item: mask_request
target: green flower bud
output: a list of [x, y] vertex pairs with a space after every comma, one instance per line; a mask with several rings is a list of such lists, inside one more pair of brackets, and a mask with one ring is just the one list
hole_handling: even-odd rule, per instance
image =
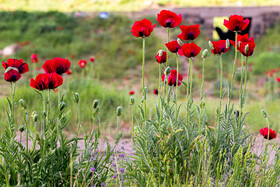
[[165, 70], [165, 75], [169, 75], [171, 72], [171, 68], [168, 66]]
[[24, 99], [21, 99], [18, 101], [21, 106], [25, 111], [27, 107], [26, 108], [26, 103]]
[[230, 42], [228, 38], [226, 41], [226, 48], [229, 48], [230, 44]]
[[121, 116], [122, 111], [122, 107], [120, 106], [118, 106], [116, 111], [116, 115], [119, 116]]
[[203, 108], [205, 108], [205, 101], [201, 100], [200, 102], [200, 106], [201, 110]]
[[261, 110], [262, 115], [263, 113], [264, 118], [267, 118], [267, 113], [263, 110]]
[[42, 111], [42, 113], [41, 113], [43, 117], [46, 117], [47, 116], [46, 113], [47, 115], [46, 111]]
[[61, 102], [59, 105], [59, 110], [62, 111], [63, 111], [66, 105], [65, 102]]
[[249, 45], [248, 43], [245, 47], [245, 53], [248, 53], [249, 49]]
[[79, 95], [76, 91], [76, 93], [74, 93], [74, 101], [75, 103], [79, 103], [80, 100]]
[[205, 49], [202, 54], [202, 58], [207, 58], [209, 54], [208, 49]]
[[33, 111], [31, 115], [31, 116], [35, 122], [37, 122], [39, 117], [39, 116], [36, 111]]
[[184, 45], [183, 44], [183, 41], [179, 38], [178, 37], [177, 41], [180, 46]]
[[134, 105], [135, 101], [134, 97], [132, 95], [130, 98], [130, 105]]
[[25, 126], [23, 125], [22, 124], [19, 128], [19, 130], [21, 133], [25, 130]]
[[211, 41], [208, 42], [210, 49], [214, 49], [213, 45]]
[[93, 103], [93, 108], [95, 109], [99, 104], [99, 102], [96, 98]]

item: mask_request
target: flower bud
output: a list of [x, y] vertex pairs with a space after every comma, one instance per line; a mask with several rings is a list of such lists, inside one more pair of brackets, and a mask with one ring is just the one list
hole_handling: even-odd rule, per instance
[[213, 45], [211, 41], [208, 42], [210, 49], [214, 49]]
[[61, 102], [59, 105], [59, 110], [62, 111], [63, 111], [66, 105], [65, 102]]
[[25, 129], [24, 125], [22, 125], [19, 127], [19, 131], [22, 133]]
[[228, 38], [226, 41], [226, 48], [229, 48], [230, 46], [230, 42]]
[[134, 105], [135, 101], [134, 97], [132, 95], [130, 98], [130, 105]]
[[240, 48], [241, 42], [242, 41], [239, 41], [237, 46], [239, 47], [237, 48]]
[[99, 113], [100, 108], [99, 107], [98, 105], [95, 109], [95, 112], [96, 114]]
[[177, 41], [180, 46], [184, 45], [183, 44], [183, 41], [179, 38], [178, 37]]
[[200, 107], [201, 109], [205, 108], [205, 101], [201, 100], [200, 103]]
[[116, 115], [119, 116], [121, 116], [122, 108], [121, 106], [118, 106], [116, 111]]
[[167, 75], [171, 73], [171, 68], [168, 66], [165, 70], [165, 75]]
[[245, 47], [245, 53], [247, 54], [249, 50], [249, 45], [248, 43]]
[[209, 54], [208, 49], [205, 49], [202, 54], [202, 58], [207, 58]]
[[159, 57], [161, 57], [162, 56], [164, 51], [163, 50], [159, 50], [158, 53]]
[[74, 93], [74, 101], [75, 103], [79, 103], [80, 100], [79, 95], [76, 91], [76, 93]]
[[267, 113], [263, 110], [261, 110], [262, 115], [263, 113], [264, 118], [267, 118]]
[[97, 105], [98, 107], [99, 102], [96, 98], [93, 103], [93, 108], [96, 109]]
[[47, 116], [46, 113], [47, 115], [46, 111], [42, 111], [42, 113], [41, 113], [43, 117], [46, 117]]
[[31, 115], [31, 116], [35, 122], [37, 122], [39, 117], [39, 116], [36, 111], [33, 111]]
[[21, 99], [18, 101], [22, 108], [26, 110], [27, 106], [26, 108], [26, 103], [24, 99]]

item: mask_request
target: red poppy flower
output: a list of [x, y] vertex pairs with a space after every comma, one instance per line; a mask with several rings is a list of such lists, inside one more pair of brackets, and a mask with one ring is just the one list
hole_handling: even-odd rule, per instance
[[7, 63], [3, 61], [2, 64], [2, 65], [6, 70], [9, 67], [13, 67], [17, 68], [19, 73], [22, 74], [23, 74], [29, 71], [29, 68], [27, 63], [24, 63], [22, 59], [18, 60], [19, 59], [9, 59], [8, 58]]
[[[247, 56], [247, 57], [252, 55], [254, 51], [255, 45], [254, 38], [252, 37], [250, 37], [250, 39], [248, 34], [243, 35], [239, 35], [238, 33], [237, 40], [237, 48], [240, 52], [241, 53], [245, 56]], [[248, 52], [246, 53], [245, 49], [247, 44], [248, 44]], [[233, 46], [235, 46], [235, 41], [230, 41]]]
[[192, 25], [188, 26], [184, 25], [181, 25], [180, 28], [182, 32], [176, 37], [178, 37], [183, 40], [192, 40], [196, 39], [199, 35], [200, 33], [199, 24], [195, 24], [197, 25]]
[[75, 57], [74, 53], [73, 55], [72, 53], [71, 58], [74, 59]]
[[67, 73], [65, 74], [71, 75], [73, 73], [71, 72], [73, 71], [69, 70], [65, 72]]
[[138, 37], [142, 37], [142, 38], [150, 36], [150, 35], [153, 30], [153, 29], [156, 25], [157, 24], [153, 25], [152, 25], [151, 21], [147, 20], [148, 19], [144, 19], [140, 21], [136, 21], [133, 26], [131, 31], [133, 36]]
[[273, 73], [269, 71], [266, 71], [266, 75], [269, 75], [267, 76], [272, 77], [273, 75]]
[[31, 62], [33, 63], [37, 63], [38, 61], [38, 59], [37, 54], [32, 54], [31, 57]]
[[95, 60], [95, 58], [94, 57], [90, 57], [89, 61], [90, 59], [90, 62], [94, 62]]
[[45, 71], [47, 73], [56, 73], [60, 75], [62, 75], [62, 74], [67, 72], [69, 69], [71, 65], [70, 61], [67, 59], [62, 58], [58, 57], [57, 58], [53, 58], [55, 59], [45, 61], [45, 62], [42, 67]]
[[[171, 86], [176, 86], [177, 84], [176, 85], [177, 77], [177, 71], [174, 69], [172, 69], [171, 72], [168, 77], [168, 85]], [[181, 84], [181, 82], [183, 79], [182, 75], [179, 73], [178, 78], [178, 86], [182, 85]], [[163, 74], [162, 79], [162, 81], [165, 81], [165, 74]]]
[[266, 128], [260, 129], [260, 133], [266, 140], [268, 137], [268, 133], [269, 135], [269, 140], [276, 138], [277, 134], [274, 130], [270, 129], [269, 130], [269, 134], [268, 131], [268, 127], [264, 127]]
[[133, 91], [129, 91], [129, 95], [134, 95], [136, 93]]
[[51, 74], [46, 73], [44, 74], [39, 74], [35, 79], [34, 81], [33, 77], [30, 82], [30, 86], [38, 90], [54, 89], [63, 84], [63, 79], [59, 74], [55, 73], [51, 73]]
[[277, 69], [271, 69], [272, 74], [273, 73], [277, 73]]
[[280, 77], [276, 77], [277, 82], [280, 82]]
[[167, 53], [164, 51], [160, 50], [155, 57], [157, 62], [160, 64], [163, 63], [165, 63], [167, 59]]
[[7, 82], [14, 82], [18, 81], [21, 77], [21, 75], [17, 69], [15, 68], [11, 68], [7, 69], [7, 71], [5, 71], [4, 77]]
[[163, 10], [158, 14], [157, 15], [157, 20], [161, 26], [168, 28], [172, 28], [177, 27], [180, 23], [181, 25], [182, 19], [182, 18], [181, 14], [178, 15], [173, 12], [172, 12], [168, 10]]
[[158, 90], [156, 89], [154, 89], [153, 92], [155, 95], [158, 95]]
[[231, 15], [227, 21], [225, 18], [224, 23], [224, 25], [230, 30], [235, 32], [239, 32], [245, 30], [249, 24], [249, 19], [245, 19], [244, 21], [244, 18], [240, 15]]
[[188, 58], [194, 57], [198, 55], [200, 53], [201, 49], [201, 48], [194, 43], [192, 42], [193, 43], [188, 43], [184, 44], [180, 50], [181, 50], [181, 54], [187, 57]]
[[79, 63], [80, 68], [85, 68], [86, 64], [87, 64], [87, 61], [85, 60], [80, 60]]
[[177, 40], [173, 41], [172, 41], [165, 44], [169, 51], [173, 53], [177, 53], [180, 48], [181, 50], [181, 47], [178, 42]]
[[213, 41], [211, 42], [213, 46], [213, 49], [211, 49], [211, 52], [216, 55], [220, 55], [227, 52], [228, 51], [230, 47], [226, 48], [226, 40], [221, 40], [217, 41]]

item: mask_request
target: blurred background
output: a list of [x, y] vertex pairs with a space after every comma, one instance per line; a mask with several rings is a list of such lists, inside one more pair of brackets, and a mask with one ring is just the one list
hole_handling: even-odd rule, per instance
[[[202, 0], [198, 1], [184, 0], [156, 0], [152, 1], [130, 0], [0, 0], [0, 56], [2, 61], [12, 58], [22, 59], [29, 64], [30, 70], [18, 83], [16, 99], [24, 98], [29, 106], [29, 111], [39, 111], [41, 107], [40, 97], [29, 87], [30, 79], [43, 71], [41, 67], [45, 60], [60, 56], [70, 59], [72, 75], [64, 75], [64, 84], [60, 89], [65, 96], [66, 104], [72, 107], [73, 92], [79, 92], [81, 96], [82, 120], [85, 126], [91, 125], [91, 104], [95, 98], [101, 100], [101, 119], [105, 122], [104, 126], [108, 133], [114, 133], [115, 109], [120, 104], [129, 115], [129, 92], [134, 91], [139, 104], [141, 97], [140, 88], [141, 80], [142, 41], [132, 36], [130, 31], [134, 21], [146, 18], [157, 24], [151, 36], [147, 39], [146, 58], [146, 78], [149, 89], [151, 109], [156, 101], [157, 96], [153, 94], [153, 89], [157, 88], [158, 80], [158, 65], [155, 60], [155, 56], [160, 49], [165, 49], [166, 37], [166, 30], [157, 23], [155, 15], [163, 9], [168, 9], [178, 14], [182, 14], [183, 20], [182, 24], [200, 24], [201, 34], [195, 42], [203, 49], [209, 48], [207, 41], [232, 38], [232, 34], [223, 25], [223, 20], [234, 14], [238, 14], [250, 19], [251, 23], [246, 32], [256, 40], [256, 48], [253, 56], [249, 58], [249, 80], [246, 110], [251, 112], [247, 119], [247, 128], [254, 132], [266, 124], [259, 110], [264, 109], [268, 112], [272, 128], [279, 129], [280, 107], [280, 83], [276, 80], [280, 73], [280, 0]], [[212, 55], [206, 61], [205, 89], [209, 122], [214, 124], [219, 92], [218, 58]], [[9, 85], [3, 79], [4, 68], [0, 68], [0, 108], [3, 112], [7, 104], [5, 97], [10, 94]], [[231, 76], [234, 50], [232, 46], [231, 51], [224, 56], [224, 85], [226, 89]], [[198, 101], [201, 77], [201, 59], [199, 55], [195, 60], [194, 96]], [[75, 128], [77, 118], [75, 108], [72, 112], [69, 132]], [[187, 71], [187, 61], [183, 57], [180, 61], [180, 73], [184, 75]], [[240, 71], [238, 69], [235, 89], [236, 107], [238, 110], [238, 85], [240, 77]], [[130, 126], [128, 115], [124, 115], [122, 121], [122, 128], [129, 130]], [[171, 38], [175, 39], [180, 32], [180, 28], [176, 28], [171, 31]], [[40, 62], [31, 64], [31, 56], [35, 52], [38, 56]], [[181, 102], [185, 101], [185, 88], [179, 87]], [[82, 58], [88, 62], [85, 69], [80, 68], [78, 63]], [[170, 55], [171, 66], [175, 68], [175, 55]], [[0, 119], [6, 119], [6, 113], [1, 112]], [[237, 60], [237, 67], [240, 68], [241, 60]], [[55, 90], [51, 97], [57, 97]], [[24, 115], [23, 112], [18, 111], [17, 115]], [[95, 61], [91, 62], [90, 57], [94, 57]], [[4, 120], [1, 120], [0, 125], [4, 125]]]

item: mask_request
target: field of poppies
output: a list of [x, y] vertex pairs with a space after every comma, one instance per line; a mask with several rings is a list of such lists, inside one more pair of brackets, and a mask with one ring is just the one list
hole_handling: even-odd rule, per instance
[[[110, 46], [111, 50], [92, 44], [104, 57], [92, 55], [76, 57], [74, 44], [84, 44], [90, 48], [85, 38], [92, 37], [90, 29], [84, 28], [87, 32], [81, 31], [73, 25], [67, 16], [52, 17], [52, 24], [32, 30], [27, 23], [22, 25], [28, 33], [40, 32], [36, 41], [45, 43], [53, 36], [60, 38], [64, 29], [71, 35], [78, 31], [82, 36], [67, 37], [54, 45], [56, 50], [50, 49], [51, 55], [41, 52], [40, 46], [24, 48], [24, 55], [30, 54], [31, 60], [16, 58], [7, 58], [2, 62], [7, 100], [1, 104], [6, 112], [1, 123], [0, 158], [0, 185], [5, 186], [227, 186], [278, 186], [280, 181], [280, 166], [277, 119], [270, 118], [270, 113], [265, 110], [258, 110], [259, 102], [251, 105], [249, 100], [253, 95], [255, 82], [251, 79], [261, 75], [265, 78], [262, 97], [268, 97], [263, 102], [274, 103], [279, 96], [277, 67], [272, 67], [268, 71], [256, 69], [252, 72], [250, 68], [254, 68], [258, 48], [257, 43], [262, 44], [262, 40], [256, 41], [247, 34], [240, 34], [250, 23], [240, 15], [230, 15], [222, 24], [235, 34], [235, 40], [224, 40], [212, 41], [203, 35], [200, 25], [182, 25], [182, 16], [168, 10], [161, 10], [154, 19], [153, 17], [131, 22], [117, 16], [110, 18], [120, 24], [96, 27], [95, 41]], [[119, 73], [103, 82], [101, 78], [108, 72], [121, 72], [126, 70], [130, 73], [122, 81], [114, 76], [124, 76]], [[141, 69], [141, 76], [128, 68], [119, 66], [120, 57], [126, 65], [133, 61], [135, 68]], [[35, 18], [22, 12], [17, 12], [12, 15], [4, 13], [6, 20], [12, 20], [16, 14], [23, 14], [31, 21]], [[132, 152], [127, 152], [128, 148], [125, 139], [130, 141]], [[9, 29], [0, 24], [6, 35], [10, 34]], [[268, 109], [274, 111], [280, 106], [272, 104]], [[253, 120], [259, 120], [258, 126], [251, 127]], [[82, 18], [76, 25], [87, 25]], [[212, 95], [207, 94], [213, 81]], [[129, 25], [123, 33], [121, 24]], [[93, 18], [102, 25], [103, 19]], [[252, 132], [259, 132], [258, 140]], [[124, 37], [118, 41], [118, 33]], [[68, 50], [63, 49], [64, 40]], [[159, 32], [161, 37], [152, 36]], [[110, 34], [110, 41], [104, 34]], [[107, 56], [115, 56], [110, 61]], [[214, 75], [211, 83], [211, 70]], [[39, 38], [41, 34], [48, 39]], [[259, 145], [259, 136], [263, 144]], [[57, 55], [57, 50], [64, 55]], [[59, 26], [58, 22], [67, 24]], [[26, 49], [34, 52], [29, 54]], [[153, 61], [153, 66], [148, 64]]]

